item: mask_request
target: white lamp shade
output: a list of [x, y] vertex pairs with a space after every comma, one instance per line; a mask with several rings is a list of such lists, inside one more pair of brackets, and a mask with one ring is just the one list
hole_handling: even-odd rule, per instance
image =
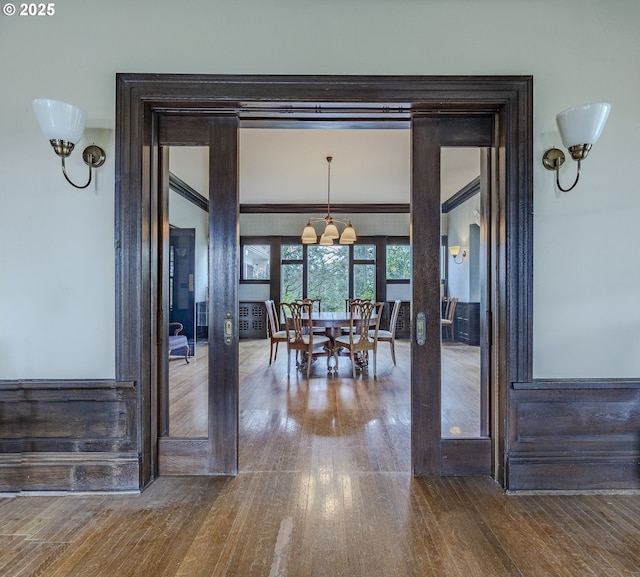
[[354, 227], [349, 223], [345, 228], [340, 238], [340, 244], [353, 244], [357, 239], [356, 233]]
[[570, 108], [559, 113], [556, 117], [557, 125], [564, 145], [567, 149], [572, 146], [588, 144], [593, 144], [599, 139], [608, 117], [611, 107], [610, 103], [591, 103]]
[[308, 222], [303, 231], [301, 238], [303, 244], [313, 244], [317, 242], [317, 235], [315, 229], [312, 224]]
[[87, 115], [85, 110], [76, 106], [63, 102], [55, 100], [38, 98], [32, 101], [32, 106], [43, 133], [50, 140], [54, 139], [61, 140], [75, 144], [81, 139], [84, 129]]
[[329, 221], [326, 226], [324, 232], [322, 236], [330, 240], [337, 239], [341, 236], [340, 235], [336, 226], [333, 221]]
[[319, 244], [323, 246], [326, 246], [333, 245], [333, 239], [328, 238], [323, 234], [320, 239]]

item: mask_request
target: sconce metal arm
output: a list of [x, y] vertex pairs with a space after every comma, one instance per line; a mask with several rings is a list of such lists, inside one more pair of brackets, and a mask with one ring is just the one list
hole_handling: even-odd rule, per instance
[[569, 147], [571, 158], [577, 162], [577, 172], [576, 177], [572, 185], [568, 188], [563, 188], [560, 183], [559, 178], [559, 171], [565, 160], [565, 154], [560, 150], [554, 147], [544, 152], [542, 161], [545, 168], [556, 172], [556, 184], [559, 190], [563, 192], [571, 191], [577, 184], [580, 176], [581, 164], [581, 160], [587, 157], [588, 152], [591, 148], [590, 144]]
[[81, 189], [87, 188], [91, 182], [92, 178], [92, 169], [89, 165], [89, 177], [87, 182], [83, 185], [77, 185], [71, 180], [67, 174], [65, 164], [65, 159], [63, 156], [61, 159], [62, 167], [62, 171], [65, 178], [69, 183], [76, 188]]
[[573, 184], [568, 188], [563, 188], [560, 183], [559, 178], [559, 167], [556, 171], [556, 184], [559, 190], [563, 192], [568, 192], [572, 190], [577, 184], [580, 176], [581, 162], [579, 159], [577, 162], [577, 172], [576, 177]]
[[106, 159], [106, 155], [103, 149], [96, 145], [92, 145], [85, 148], [83, 152], [83, 160], [89, 167], [89, 178], [85, 185], [77, 185], [67, 175], [65, 163], [65, 156], [61, 156], [62, 170], [64, 177], [70, 184], [76, 188], [81, 189], [87, 188], [90, 184], [92, 180], [92, 169], [97, 168], [103, 165]]

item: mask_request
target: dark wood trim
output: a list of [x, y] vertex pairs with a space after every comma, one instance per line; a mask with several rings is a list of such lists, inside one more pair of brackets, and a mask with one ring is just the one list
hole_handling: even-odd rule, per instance
[[[240, 213], [249, 214], [299, 214], [316, 213], [326, 214], [327, 204], [240, 204]], [[346, 213], [373, 214], [400, 213], [410, 213], [410, 204], [370, 204], [366, 205], [358, 204], [335, 204], [331, 203], [331, 209], [334, 214]]]
[[[440, 223], [441, 219], [440, 186], [440, 146], [442, 127], [438, 119], [425, 116], [415, 116], [412, 122], [412, 158], [420, 158], [421, 162], [412, 162], [412, 208], [411, 219], [412, 241], [412, 328], [411, 335], [413, 340], [411, 369], [412, 389], [412, 470], [414, 475], [442, 475], [441, 430], [441, 360], [440, 341], [441, 337], [440, 262]], [[415, 323], [418, 314], [425, 314], [426, 334], [425, 344], [415, 343]]]
[[[149, 303], [149, 229], [148, 215], [149, 195], [153, 189], [154, 149], [159, 143], [201, 144], [201, 138], [208, 142], [209, 135], [196, 133], [203, 117], [223, 110], [238, 116], [241, 127], [282, 118], [284, 110], [290, 122], [303, 124], [321, 113], [323, 122], [395, 121], [407, 120], [418, 114], [441, 118], [448, 116], [481, 128], [472, 144], [487, 147], [486, 126], [494, 126], [498, 157], [500, 207], [495, 219], [499, 244], [496, 253], [498, 309], [493, 312], [497, 375], [494, 394], [507, 424], [510, 382], [531, 380], [532, 213], [532, 80], [531, 76], [491, 77], [456, 76], [446, 77], [410, 76], [298, 76], [117, 74], [116, 149], [116, 237], [117, 275], [116, 318], [117, 343], [116, 374], [137, 381], [141, 389], [141, 487], [151, 480], [152, 446], [147, 415], [151, 415], [147, 396], [156, 394], [151, 376], [149, 347], [152, 312]], [[195, 133], [185, 128], [179, 135], [168, 130], [160, 136], [155, 128], [160, 115], [192, 116]], [[424, 435], [414, 430], [420, 460], [429, 446], [422, 443]], [[496, 452], [502, 464], [510, 447], [502, 441]], [[447, 145], [462, 145], [454, 137]], [[500, 479], [508, 487], [508, 479]], [[414, 396], [414, 405], [421, 401]]]
[[139, 474], [137, 426], [138, 415], [136, 386], [133, 381], [119, 382], [112, 380], [40, 380], [18, 381], [0, 381], [0, 491], [24, 491], [55, 490], [94, 491], [139, 490]]
[[[211, 208], [209, 215], [209, 276], [209, 383], [209, 407], [208, 414], [210, 459], [208, 468], [209, 474], [236, 475], [238, 467], [238, 386], [239, 380], [238, 338], [238, 310], [239, 222], [237, 192], [238, 188], [238, 120], [235, 114], [222, 114], [211, 117], [210, 124], [209, 170], [209, 200]], [[229, 313], [233, 321], [233, 333], [232, 342], [228, 344], [221, 337], [225, 318]]]
[[184, 198], [197, 206], [206, 212], [209, 212], [209, 200], [202, 195], [185, 182], [174, 174], [170, 172], [169, 177], [169, 185], [171, 189]]
[[[491, 450], [492, 444], [490, 438], [478, 438], [474, 439], [467, 439], [464, 444], [458, 442], [454, 439], [442, 439], [440, 443], [440, 453], [442, 457], [441, 473], [446, 476], [487, 476], [491, 475]], [[461, 469], [460, 463], [464, 463], [464, 469]]]
[[636, 389], [640, 388], [640, 380], [636, 379], [571, 379], [549, 380], [540, 379], [528, 382], [514, 382], [511, 387], [515, 390], [550, 390], [554, 391], [563, 390], [570, 390], [589, 389], [593, 390], [608, 389]]
[[480, 192], [480, 177], [473, 180], [442, 204], [442, 213], [448, 213], [455, 208], [468, 200]]
[[511, 393], [511, 420], [514, 425], [510, 428], [509, 449], [506, 466], [511, 490], [585, 490], [608, 489], [640, 489], [640, 446], [638, 442], [638, 423], [640, 419], [640, 386], [637, 380], [615, 379], [610, 381], [602, 380], [562, 380], [519, 384]]

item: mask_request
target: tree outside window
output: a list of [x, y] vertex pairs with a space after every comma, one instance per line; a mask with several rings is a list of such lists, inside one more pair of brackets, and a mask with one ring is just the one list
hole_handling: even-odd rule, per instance
[[411, 277], [411, 249], [410, 245], [388, 245], [386, 257], [386, 276], [387, 280], [404, 280], [409, 281]]
[[349, 247], [345, 245], [333, 245], [327, 246], [313, 245], [308, 247], [307, 259], [308, 269], [307, 293], [309, 298], [316, 298], [321, 299], [322, 311], [343, 311], [349, 292]]

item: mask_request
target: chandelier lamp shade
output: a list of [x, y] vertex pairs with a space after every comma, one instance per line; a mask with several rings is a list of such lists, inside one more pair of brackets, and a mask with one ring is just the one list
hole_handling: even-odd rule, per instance
[[[320, 245], [326, 246], [334, 244], [334, 240], [338, 240], [340, 244], [353, 244], [357, 239], [356, 233], [354, 228], [349, 220], [336, 219], [332, 217], [330, 200], [331, 190], [331, 164], [333, 156], [326, 157], [328, 169], [327, 202], [327, 215], [322, 218], [310, 218], [304, 228], [301, 238], [302, 244], [314, 244], [319, 242]], [[318, 241], [318, 235], [315, 228], [315, 223], [324, 223], [324, 229]], [[337, 224], [344, 226], [342, 233], [339, 232]]]
[[106, 159], [106, 153], [102, 148], [96, 145], [90, 145], [83, 150], [83, 160], [89, 167], [89, 178], [85, 185], [77, 185], [69, 177], [66, 172], [65, 161], [82, 137], [86, 121], [87, 114], [85, 110], [76, 106], [57, 100], [38, 98], [32, 101], [32, 106], [42, 132], [49, 141], [55, 152], [61, 159], [63, 175], [70, 184], [77, 188], [86, 188], [91, 183], [92, 175], [92, 169], [102, 166]]
[[611, 109], [611, 104], [603, 102], [576, 106], [565, 110], [556, 115], [556, 122], [564, 145], [568, 150], [572, 159], [577, 162], [577, 173], [574, 183], [568, 188], [564, 188], [560, 185], [559, 176], [559, 171], [565, 160], [564, 152], [554, 147], [545, 151], [542, 159], [543, 167], [556, 172], [556, 183], [559, 190], [567, 192], [573, 189], [576, 185], [580, 176], [581, 161], [586, 158], [593, 145], [600, 138]]

